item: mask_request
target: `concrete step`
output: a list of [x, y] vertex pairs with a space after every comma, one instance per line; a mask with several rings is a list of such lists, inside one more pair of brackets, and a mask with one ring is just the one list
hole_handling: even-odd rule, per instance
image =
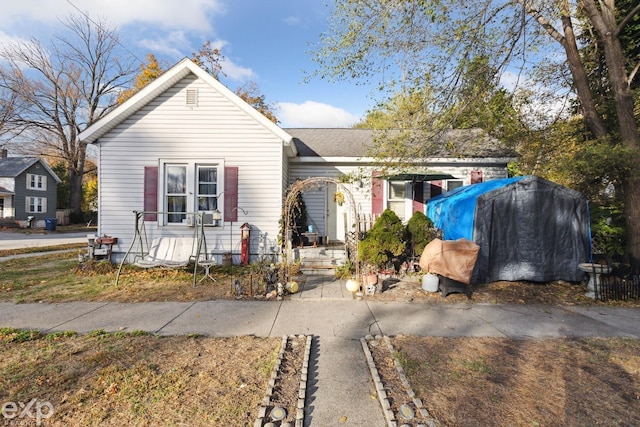
[[307, 276], [335, 276], [336, 270], [334, 266], [305, 266], [303, 265], [300, 269], [301, 273]]
[[320, 258], [324, 257], [333, 258], [346, 258], [346, 250], [342, 247], [306, 247], [302, 248], [294, 248], [294, 258], [303, 260], [309, 258]]
[[314, 276], [330, 276], [335, 275], [337, 267], [344, 265], [346, 261], [346, 252], [343, 246], [321, 246], [317, 247], [294, 248], [294, 259], [301, 261], [301, 270], [303, 274]]

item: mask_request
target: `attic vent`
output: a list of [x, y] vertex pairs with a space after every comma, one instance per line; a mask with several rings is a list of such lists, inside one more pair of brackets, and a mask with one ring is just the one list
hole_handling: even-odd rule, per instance
[[197, 106], [198, 102], [198, 93], [197, 89], [187, 89], [186, 94], [186, 105], [189, 106]]

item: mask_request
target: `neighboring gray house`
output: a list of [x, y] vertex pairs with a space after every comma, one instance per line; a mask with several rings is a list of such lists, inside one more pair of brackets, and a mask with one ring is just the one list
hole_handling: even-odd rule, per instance
[[[237, 263], [240, 252], [240, 227], [244, 222], [251, 225], [251, 253], [253, 257], [266, 245], [275, 244], [280, 229], [279, 222], [288, 188], [297, 180], [312, 177], [340, 178], [348, 175], [354, 178], [343, 186], [353, 195], [358, 215], [376, 215], [389, 206], [406, 221], [414, 210], [424, 210], [424, 202], [431, 196], [464, 184], [507, 176], [507, 163], [514, 159], [513, 152], [488, 150], [487, 137], [478, 130], [447, 132], [464, 150], [456, 150], [455, 155], [434, 151], [434, 156], [415, 162], [408, 174], [380, 178], [381, 163], [367, 156], [367, 147], [375, 142], [372, 131], [357, 129], [283, 129], [267, 119], [227, 88], [188, 59], [184, 59], [103, 118], [80, 134], [82, 140], [97, 146], [99, 191], [98, 234], [118, 237], [113, 254], [116, 261], [131, 247], [135, 223], [132, 211], [156, 211], [145, 218], [144, 231], [148, 239], [161, 236], [193, 236], [192, 212], [205, 214], [207, 249], [220, 261], [224, 253], [232, 252]], [[330, 184], [306, 189], [304, 196], [310, 224], [331, 241], [343, 241], [346, 231], [352, 230], [356, 221], [346, 203], [336, 203], [336, 185]], [[420, 179], [428, 168], [448, 178], [426, 183]], [[219, 212], [221, 220], [212, 220]]]
[[44, 227], [46, 218], [56, 218], [57, 190], [57, 185], [61, 180], [43, 159], [32, 157], [7, 157], [7, 150], [2, 150], [0, 157], [0, 218], [8, 218], [19, 222], [22, 226], [26, 226], [28, 217], [33, 217], [32, 226]]

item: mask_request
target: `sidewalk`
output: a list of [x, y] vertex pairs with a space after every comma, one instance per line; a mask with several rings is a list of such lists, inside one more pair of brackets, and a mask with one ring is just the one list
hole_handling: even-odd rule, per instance
[[[345, 286], [340, 280], [318, 279], [307, 281], [301, 293], [286, 301], [226, 301], [131, 303], [94, 303], [24, 304], [0, 303], [0, 327], [30, 328], [48, 332], [71, 330], [84, 334], [99, 329], [110, 331], [144, 330], [162, 335], [201, 334], [211, 336], [253, 335], [263, 337], [276, 337], [293, 334], [314, 335], [307, 407], [305, 411], [305, 424], [312, 426], [385, 426], [384, 418], [378, 402], [370, 396], [374, 391], [358, 339], [369, 334], [397, 335], [401, 334], [422, 336], [536, 338], [593, 336], [608, 337], [640, 337], [640, 309], [603, 307], [557, 307], [526, 305], [450, 304], [436, 305], [355, 300], [341, 289]], [[347, 421], [338, 421], [342, 414], [347, 414]]]

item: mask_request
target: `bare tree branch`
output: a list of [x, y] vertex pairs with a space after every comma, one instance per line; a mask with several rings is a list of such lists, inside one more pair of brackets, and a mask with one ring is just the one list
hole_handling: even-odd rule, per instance
[[78, 140], [79, 133], [115, 106], [118, 91], [129, 83], [134, 71], [133, 60], [118, 57], [119, 42], [116, 32], [85, 17], [69, 17], [66, 24], [68, 32], [53, 38], [53, 43], [45, 48], [38, 40], [8, 44], [0, 52], [0, 57], [5, 60], [6, 65], [0, 69], [0, 87], [19, 101], [22, 107], [13, 114], [11, 121], [17, 132], [25, 138], [30, 137], [29, 144], [39, 146], [46, 154], [58, 156], [64, 161], [67, 172], [67, 180], [70, 186], [70, 208], [80, 214], [82, 198], [82, 177], [84, 172], [87, 144]]

